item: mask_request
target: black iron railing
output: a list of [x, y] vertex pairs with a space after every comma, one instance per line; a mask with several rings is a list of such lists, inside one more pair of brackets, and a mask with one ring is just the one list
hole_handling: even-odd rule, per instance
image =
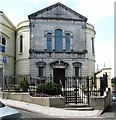
[[[65, 81], [65, 85], [64, 87], [60, 81], [59, 82], [62, 86], [62, 88], [60, 96], [64, 96], [65, 98], [65, 102], [68, 103], [89, 103], [89, 101], [90, 97], [95, 96], [103, 96], [103, 94], [105, 90], [108, 85], [107, 80], [107, 73], [102, 76], [104, 77], [97, 78], [91, 77], [85, 76], [87, 77], [77, 77], [69, 76], [65, 78], [64, 83]], [[15, 92], [23, 92], [25, 91], [21, 91], [19, 88], [19, 84], [20, 84], [22, 80], [26, 80], [28, 83], [28, 90], [26, 91], [25, 92], [29, 92], [31, 95], [35, 95], [36, 93], [36, 87], [37, 89], [38, 85], [48, 83], [54, 82], [53, 78], [51, 76], [39, 78], [34, 78], [28, 75], [24, 75], [26, 76], [5, 76], [4, 87], [4, 91]]]

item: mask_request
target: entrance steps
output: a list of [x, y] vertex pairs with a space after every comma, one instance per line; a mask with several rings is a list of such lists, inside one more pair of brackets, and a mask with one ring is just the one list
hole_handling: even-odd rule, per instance
[[85, 111], [89, 111], [94, 110], [94, 108], [89, 106], [88, 104], [84, 103], [80, 103], [74, 104], [76, 103], [68, 103], [70, 104], [66, 104], [65, 107], [66, 110], [76, 110]]

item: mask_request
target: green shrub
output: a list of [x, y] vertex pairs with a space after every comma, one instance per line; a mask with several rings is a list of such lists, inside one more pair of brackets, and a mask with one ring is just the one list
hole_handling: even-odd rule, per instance
[[39, 85], [37, 89], [37, 93], [41, 93], [51, 95], [57, 95], [61, 94], [61, 85], [56, 83], [47, 83]]
[[20, 86], [15, 86], [14, 90], [17, 92], [20, 91]]
[[26, 92], [27, 90], [28, 92], [29, 84], [26, 78], [25, 78], [21, 80], [19, 86], [21, 87], [19, 88], [23, 90], [22, 91]]

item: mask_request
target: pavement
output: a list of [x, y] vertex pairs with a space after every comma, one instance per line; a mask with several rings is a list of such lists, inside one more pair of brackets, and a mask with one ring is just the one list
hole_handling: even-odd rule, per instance
[[39, 105], [25, 102], [19, 101], [8, 99], [4, 99], [0, 98], [0, 102], [1, 101], [7, 105], [14, 108], [18, 108], [23, 110], [35, 113], [40, 113], [51, 116], [57, 118], [92, 118], [99, 117], [99, 115], [104, 111], [100, 110], [81, 110], [83, 111], [77, 110], [67, 110], [63, 108], [59, 108], [49, 107]]

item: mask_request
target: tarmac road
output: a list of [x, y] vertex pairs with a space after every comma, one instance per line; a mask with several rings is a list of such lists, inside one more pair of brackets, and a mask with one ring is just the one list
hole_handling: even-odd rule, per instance
[[104, 112], [104, 113], [99, 116], [101, 117], [110, 118], [108, 119], [113, 118], [111, 119], [115, 118], [115, 120], [116, 120], [116, 101], [114, 102], [112, 102], [112, 106], [105, 111]]

